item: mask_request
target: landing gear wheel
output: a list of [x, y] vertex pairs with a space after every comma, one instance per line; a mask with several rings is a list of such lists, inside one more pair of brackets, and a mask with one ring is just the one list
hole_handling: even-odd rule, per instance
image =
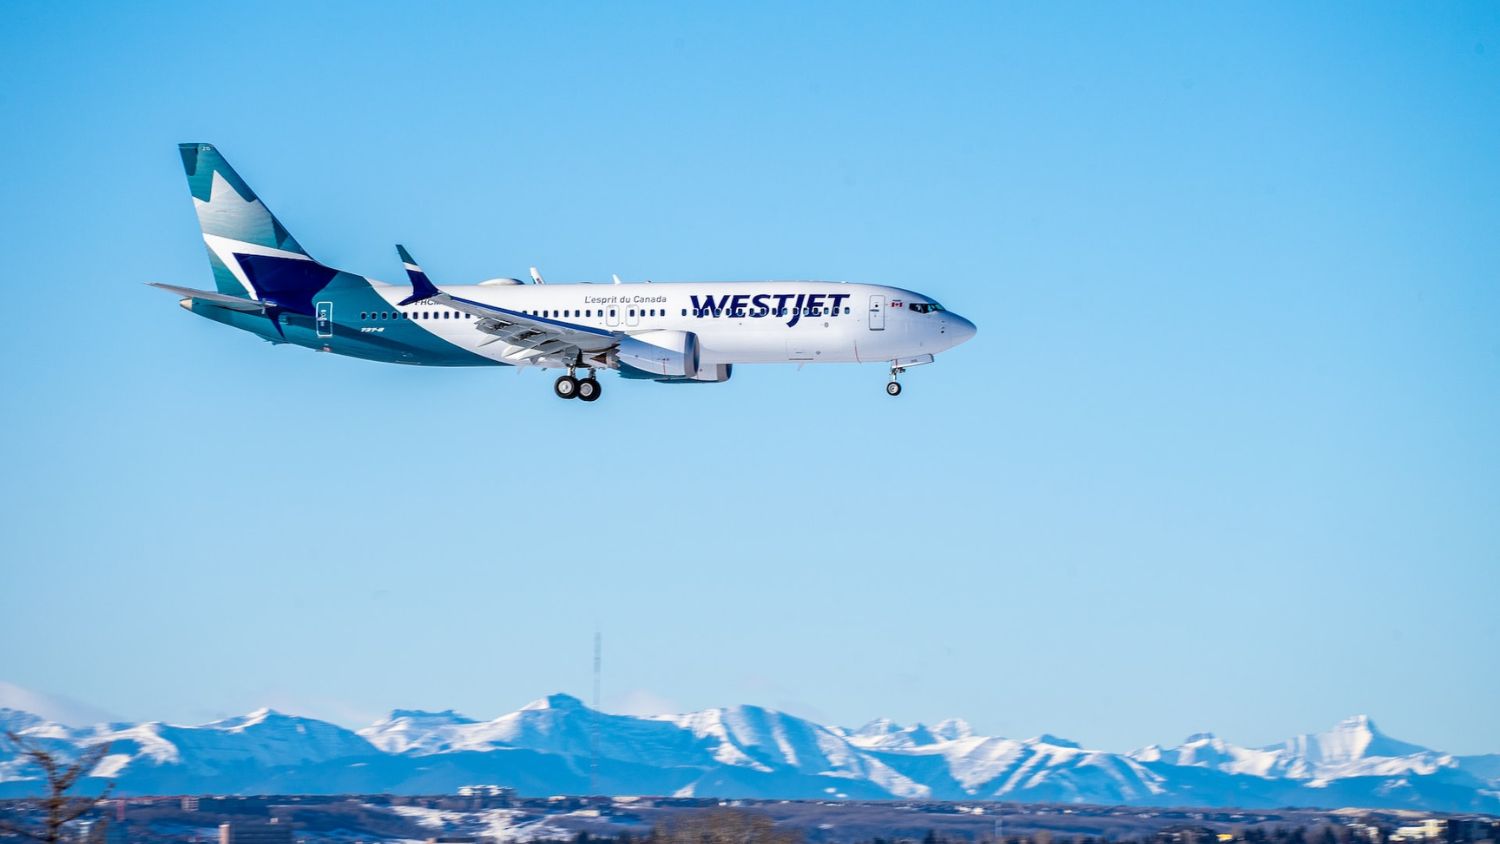
[[587, 402], [592, 402], [598, 399], [601, 393], [601, 385], [595, 378], [589, 377], [578, 382], [577, 387], [577, 397], [581, 400]]
[[887, 383], [886, 390], [887, 394], [893, 397], [901, 395], [902, 388], [899, 382], [893, 380]]
[[560, 398], [565, 399], [571, 399], [577, 397], [579, 390], [579, 383], [577, 379], [570, 375], [564, 375], [557, 378], [554, 385], [555, 394]]

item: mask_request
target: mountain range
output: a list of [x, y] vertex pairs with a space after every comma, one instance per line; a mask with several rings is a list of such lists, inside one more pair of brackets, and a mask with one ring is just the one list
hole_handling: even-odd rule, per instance
[[[678, 715], [630, 716], [600, 712], [567, 695], [555, 694], [487, 722], [450, 711], [399, 710], [359, 731], [266, 709], [193, 727], [153, 722], [67, 726], [15, 709], [0, 709], [0, 728], [67, 756], [106, 741], [110, 749], [91, 776], [114, 781], [123, 794], [446, 793], [466, 784], [506, 784], [527, 795], [592, 793], [793, 799], [993, 800], [1138, 805], [1364, 807], [1500, 813], [1500, 754], [1457, 756], [1390, 738], [1366, 716], [1350, 717], [1324, 732], [1304, 734], [1264, 748], [1239, 747], [1205, 732], [1172, 747], [1150, 746], [1125, 754], [1083, 748], [1076, 742], [1046, 734], [1022, 740], [979, 735], [963, 720], [905, 726], [881, 719], [855, 729], [827, 726], [759, 706], [734, 706]], [[10, 742], [0, 741], [0, 797], [39, 793], [39, 773]]]

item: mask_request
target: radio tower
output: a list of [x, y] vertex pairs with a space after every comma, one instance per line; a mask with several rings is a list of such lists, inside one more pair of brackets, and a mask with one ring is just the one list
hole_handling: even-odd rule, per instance
[[591, 755], [590, 772], [590, 795], [598, 795], [597, 777], [598, 769], [598, 737], [601, 703], [600, 699], [602, 658], [602, 634], [596, 629], [594, 640], [593, 673], [593, 710], [591, 715], [590, 744]]

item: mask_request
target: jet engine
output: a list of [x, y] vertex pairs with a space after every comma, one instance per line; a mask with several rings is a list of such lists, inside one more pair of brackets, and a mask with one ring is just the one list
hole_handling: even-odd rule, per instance
[[696, 375], [691, 378], [677, 379], [671, 379], [669, 383], [696, 383], [701, 382], [710, 383], [723, 382], [729, 380], [732, 374], [733, 364], [714, 364], [706, 366], [700, 366]]
[[696, 333], [677, 330], [658, 329], [622, 337], [614, 356], [622, 375], [628, 377], [662, 379], [695, 379], [699, 374], [700, 347]]

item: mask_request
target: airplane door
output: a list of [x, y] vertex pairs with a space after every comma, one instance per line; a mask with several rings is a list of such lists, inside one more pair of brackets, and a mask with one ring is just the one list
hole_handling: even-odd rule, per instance
[[885, 297], [882, 295], [871, 295], [869, 303], [869, 330], [885, 330]]
[[318, 337], [323, 338], [333, 337], [333, 303], [328, 301], [317, 302], [316, 309], [316, 332]]
[[619, 325], [619, 311], [618, 307], [612, 307], [607, 310], [606, 322], [607, 326], [613, 327]]

